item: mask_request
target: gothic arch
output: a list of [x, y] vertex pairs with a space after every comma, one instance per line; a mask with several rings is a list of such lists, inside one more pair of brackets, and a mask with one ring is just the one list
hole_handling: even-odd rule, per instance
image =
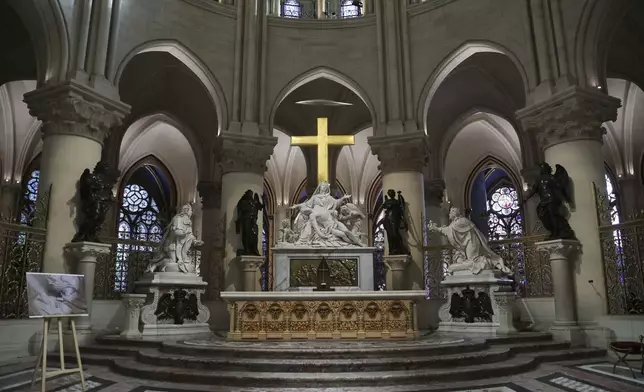
[[427, 117], [430, 105], [438, 89], [448, 76], [462, 63], [476, 53], [495, 53], [504, 55], [510, 59], [515, 66], [520, 75], [523, 82], [523, 87], [526, 94], [531, 90], [531, 86], [535, 82], [530, 80], [524, 66], [516, 55], [508, 49], [496, 43], [488, 41], [471, 41], [464, 44], [451, 53], [436, 67], [423, 87], [417, 107], [416, 121], [427, 134]]
[[110, 81], [118, 87], [121, 76], [127, 65], [136, 55], [151, 52], [164, 52], [170, 54], [186, 66], [196, 77], [200, 81], [207, 91], [217, 114], [218, 126], [217, 134], [228, 128], [228, 110], [224, 93], [220, 84], [205, 63], [185, 46], [176, 40], [155, 40], [141, 44], [130, 51], [121, 61], [113, 75], [107, 75]]
[[8, 4], [16, 11], [26, 27], [35, 47], [37, 66], [37, 82], [38, 86], [60, 82], [66, 79], [67, 73], [70, 66], [70, 38], [63, 10], [59, 0], [40, 1], [32, 0], [8, 0]]
[[263, 120], [262, 122], [269, 124], [269, 128], [273, 129], [273, 123], [276, 112], [283, 100], [290, 94], [298, 88], [310, 82], [320, 78], [324, 78], [337, 83], [347, 88], [357, 95], [364, 103], [367, 107], [371, 115], [373, 125], [378, 124], [378, 114], [373, 103], [364, 89], [361, 88], [358, 83], [342, 73], [328, 67], [318, 67], [299, 75], [289, 82], [280, 92], [277, 96], [272, 106], [269, 114], [269, 118]]
[[521, 195], [523, 191], [522, 181], [507, 164], [497, 157], [491, 156], [487, 156], [480, 161], [470, 172], [470, 174], [466, 182], [463, 194], [464, 201], [463, 205], [468, 209], [470, 206], [470, 197], [472, 189], [473, 181], [480, 171], [487, 167], [496, 167], [502, 169], [507, 174], [516, 190]]

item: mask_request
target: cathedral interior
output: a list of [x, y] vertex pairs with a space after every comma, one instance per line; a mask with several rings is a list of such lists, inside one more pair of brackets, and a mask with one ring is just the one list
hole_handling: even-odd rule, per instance
[[[642, 390], [644, 363], [644, 25], [644, 0], [0, 0], [0, 392], [28, 390], [42, 341], [50, 340], [50, 364], [58, 362], [58, 333], [71, 337], [67, 324], [54, 325], [43, 340], [43, 321], [30, 315], [26, 273], [83, 274], [89, 314], [78, 321], [81, 357], [87, 373], [82, 383], [87, 391], [293, 391], [298, 390], [463, 391], [468, 390], [521, 391]], [[384, 296], [361, 308], [358, 300], [341, 298], [329, 340], [291, 339], [296, 312], [279, 301], [277, 255], [282, 222], [294, 222], [293, 206], [310, 199], [321, 178], [329, 182], [333, 198], [348, 196], [364, 217], [360, 229], [373, 257], [373, 295], [400, 295], [417, 338], [409, 340], [390, 339], [387, 324], [397, 315]], [[209, 315], [210, 343], [181, 336], [123, 339], [128, 318], [139, 317], [135, 288], [166, 237], [168, 228], [187, 203], [191, 207], [192, 231], [201, 245], [192, 251], [196, 274], [206, 282], [199, 301]], [[458, 209], [482, 233], [490, 247], [512, 269], [511, 334], [483, 336], [444, 332], [448, 292], [442, 284], [453, 260], [453, 247], [444, 237], [427, 231], [429, 221], [448, 227], [450, 207]], [[105, 250], [76, 265], [66, 249], [79, 228], [81, 174], [102, 161], [118, 175], [99, 236]], [[538, 212], [544, 197], [526, 198], [539, 180], [541, 163], [564, 167], [571, 180], [566, 219], [576, 236], [574, 245], [542, 245], [550, 239]], [[266, 295], [257, 305], [264, 328], [274, 306], [284, 313], [285, 341], [235, 341], [233, 323], [252, 315], [224, 293]], [[248, 190], [260, 196], [262, 207], [257, 218], [259, 255], [253, 264], [238, 264], [240, 232], [235, 220], [241, 195]], [[390, 188], [404, 196], [409, 253], [403, 267], [389, 260], [386, 195]], [[350, 304], [364, 310], [365, 321], [372, 303], [382, 317], [383, 341], [335, 338], [342, 313]], [[300, 137], [321, 138], [320, 119], [324, 119], [329, 136], [352, 140], [321, 149], [292, 142]], [[81, 387], [78, 374], [47, 379], [46, 390], [71, 391]], [[320, 309], [311, 311], [311, 330], [318, 328]], [[73, 348], [65, 347], [65, 359], [75, 363]], [[291, 265], [290, 276], [307, 277]], [[625, 352], [627, 363], [614, 364]]]

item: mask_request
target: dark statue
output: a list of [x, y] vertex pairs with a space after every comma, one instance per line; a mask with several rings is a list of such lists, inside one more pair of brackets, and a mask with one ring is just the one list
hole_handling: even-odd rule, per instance
[[187, 292], [182, 289], [177, 289], [173, 294], [167, 293], [163, 294], [160, 298], [158, 304], [155, 314], [158, 320], [171, 320], [173, 324], [182, 325], [186, 319], [189, 320], [196, 320], [199, 313], [198, 308], [198, 303], [196, 294], [193, 293], [188, 296]]
[[552, 167], [546, 162], [540, 164], [540, 171], [538, 179], [532, 186], [526, 197], [526, 201], [535, 195], [539, 195], [540, 201], [537, 207], [537, 214], [545, 229], [550, 232], [549, 240], [560, 239], [576, 239], [575, 234], [568, 222], [567, 215], [567, 210], [563, 202], [572, 203], [572, 184], [569, 176], [566, 170], [559, 164], [555, 165], [556, 170], [553, 176]]
[[450, 302], [450, 308], [449, 312], [453, 319], [457, 319], [462, 320], [466, 323], [483, 322], [492, 322], [493, 310], [490, 297], [484, 292], [480, 292], [476, 295], [475, 291], [467, 287], [461, 291], [461, 296], [457, 293], [452, 294]]
[[258, 218], [258, 212], [263, 210], [264, 206], [260, 200], [259, 195], [251, 190], [247, 190], [238, 202], [237, 205], [236, 234], [241, 234], [242, 244], [242, 248], [237, 251], [237, 255], [252, 255], [259, 256], [258, 243], [259, 234], [257, 222]]
[[389, 254], [392, 255], [400, 255], [409, 254], [402, 232], [407, 230], [407, 225], [405, 221], [405, 201], [400, 191], [397, 192], [397, 199], [396, 196], [396, 191], [393, 189], [389, 189], [384, 199], [383, 208], [385, 211], [384, 228], [387, 235]]
[[99, 242], [99, 235], [106, 218], [106, 214], [110, 207], [117, 201], [112, 194], [112, 190], [117, 181], [120, 174], [118, 170], [111, 170], [105, 161], [99, 161], [91, 173], [89, 169], [85, 169], [80, 178], [79, 185], [80, 206], [79, 211], [78, 230], [71, 242], [80, 242], [84, 241], [93, 242]]

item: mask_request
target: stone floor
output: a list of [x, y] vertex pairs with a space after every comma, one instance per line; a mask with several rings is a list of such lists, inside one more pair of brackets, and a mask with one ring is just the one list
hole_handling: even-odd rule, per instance
[[[548, 392], [552, 391], [581, 392], [635, 392], [644, 390], [644, 375], [638, 374], [641, 363], [634, 361], [630, 362], [638, 378], [632, 378], [629, 368], [618, 367], [616, 374], [612, 374], [612, 365], [609, 358], [599, 360], [562, 362], [554, 364], [544, 364], [534, 371], [504, 378], [442, 384], [431, 384], [422, 389], [414, 388], [414, 392], [429, 391], [454, 392], [458, 391], [487, 392]], [[157, 382], [129, 377], [113, 373], [106, 367], [88, 366], [86, 370], [87, 392], [191, 392], [204, 391], [219, 392], [263, 392], [282, 391], [286, 392], [305, 391], [339, 391], [364, 392], [377, 390], [379, 392], [397, 392], [410, 391], [410, 386], [400, 387], [305, 389], [276, 389], [256, 388], [232, 389], [228, 387]], [[40, 385], [29, 387], [34, 361], [33, 359], [15, 363], [0, 365], [0, 392], [37, 391]], [[56, 377], [47, 382], [47, 391], [66, 392], [82, 391], [78, 375]]]

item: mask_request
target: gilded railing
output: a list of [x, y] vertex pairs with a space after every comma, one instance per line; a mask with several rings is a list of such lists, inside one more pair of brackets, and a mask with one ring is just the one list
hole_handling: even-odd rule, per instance
[[[490, 247], [505, 260], [514, 272], [513, 278], [518, 295], [522, 297], [549, 297], [553, 295], [552, 290], [551, 269], [547, 255], [537, 251], [536, 243], [545, 239], [545, 235], [535, 235], [501, 240], [489, 241]], [[432, 245], [424, 247], [426, 260], [425, 283], [428, 298], [444, 298], [444, 293], [439, 284], [446, 275], [447, 267], [452, 262], [453, 250], [450, 245]]]
[[0, 319], [13, 319], [28, 317], [26, 281], [26, 272], [40, 272], [42, 268], [42, 263], [46, 238], [46, 223], [49, 199], [49, 192], [43, 192], [28, 214], [23, 212], [17, 219], [13, 219], [18, 214], [9, 214], [10, 218], [0, 217]]

